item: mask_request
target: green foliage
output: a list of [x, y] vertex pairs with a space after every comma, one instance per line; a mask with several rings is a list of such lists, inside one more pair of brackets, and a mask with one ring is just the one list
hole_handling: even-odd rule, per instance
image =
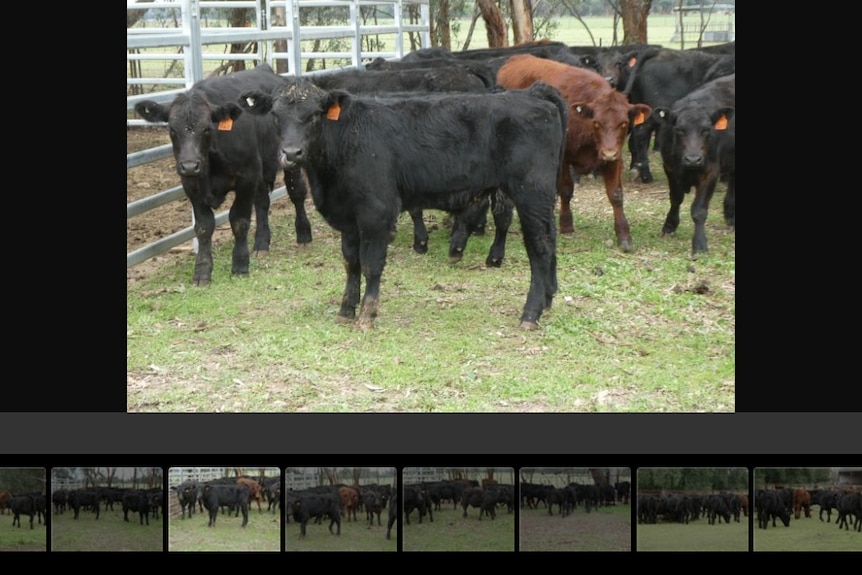
[[832, 470], [828, 468], [756, 468], [754, 474], [754, 488], [764, 488], [768, 485], [775, 484], [790, 487], [807, 487], [832, 481]]
[[644, 490], [693, 491], [748, 490], [748, 470], [744, 468], [639, 468], [637, 472], [637, 488]]
[[0, 491], [5, 490], [9, 490], [15, 493], [45, 492], [46, 488], [46, 472], [45, 468], [0, 468]]

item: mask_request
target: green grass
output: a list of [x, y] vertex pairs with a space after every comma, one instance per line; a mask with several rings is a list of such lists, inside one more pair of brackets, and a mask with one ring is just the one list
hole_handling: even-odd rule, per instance
[[168, 524], [168, 551], [266, 551], [279, 552], [281, 548], [280, 514], [260, 513], [256, 507], [249, 509], [247, 526], [241, 527], [243, 518], [241, 512], [238, 518], [224, 513], [220, 513], [213, 528], [208, 526], [208, 513], [196, 513], [190, 518], [182, 519], [177, 515], [171, 515]]
[[124, 522], [121, 504], [115, 504], [114, 510], [101, 510], [98, 521], [94, 512], [81, 510], [77, 520], [73, 519], [74, 513], [69, 510], [61, 514], [53, 514], [50, 529], [52, 551], [162, 551], [164, 547], [164, 522], [162, 516], [158, 519], [149, 518], [149, 525], [141, 525], [139, 514], [129, 512], [129, 522]]
[[704, 516], [688, 524], [674, 523], [637, 524], [637, 551], [724, 551], [747, 552], [749, 548], [749, 525], [747, 517], [741, 517], [739, 523], [732, 520], [729, 524], [723, 522], [710, 525]]
[[819, 521], [819, 505], [812, 505], [811, 510], [811, 517], [807, 518], [803, 515], [797, 520], [791, 515], [790, 525], [786, 527], [778, 519], [774, 528], [770, 520], [766, 529], [758, 529], [756, 517], [754, 524], [754, 551], [862, 551], [862, 535], [854, 531], [851, 523], [849, 531], [837, 526], [837, 512], [833, 511], [831, 522], [826, 522], [826, 516], [824, 512], [824, 521]]
[[494, 551], [498, 552], [515, 551], [515, 513], [507, 513], [505, 508], [498, 509], [495, 520], [486, 516], [479, 520], [479, 510], [470, 506], [467, 512], [468, 517], [463, 517], [463, 510], [460, 506], [453, 510], [451, 503], [441, 505], [441, 510], [433, 511], [433, 521], [426, 515], [420, 524], [417, 510], [411, 511], [411, 524], [403, 526], [403, 551]]
[[442, 211], [425, 214], [432, 232], [428, 254], [413, 253], [411, 220], [403, 214], [383, 273], [380, 313], [371, 331], [335, 323], [345, 279], [338, 235], [311, 209], [314, 241], [303, 248], [295, 244], [292, 206], [285, 200], [273, 203], [273, 241], [270, 254], [253, 258], [249, 278], [230, 277], [231, 238], [226, 224], [218, 234], [212, 285], [200, 289], [191, 285], [193, 254], [175, 254], [152, 276], [127, 288], [127, 410], [141, 412], [726, 412], [734, 411], [735, 361], [735, 235], [722, 221], [723, 184], [719, 184], [706, 227], [711, 253], [692, 261], [690, 250], [693, 225], [688, 214], [691, 198], [683, 202], [681, 226], [674, 236], [661, 237], [660, 230], [669, 203], [658, 158], [652, 158], [657, 183], [642, 185], [625, 175], [626, 210], [634, 239], [635, 251], [623, 254], [615, 245], [610, 205], [599, 182], [586, 178], [574, 195], [575, 234], [559, 237], [557, 246], [559, 290], [552, 308], [543, 314], [539, 331], [522, 331], [517, 326], [529, 284], [529, 267], [517, 220], [511, 229], [503, 268], [485, 268], [484, 262], [494, 231], [490, 221], [487, 236], [471, 238], [461, 263], [448, 263], [448, 233]]
[[290, 523], [285, 525], [285, 551], [348, 551], [393, 552], [397, 551], [397, 524], [393, 525], [391, 537], [388, 541], [385, 537], [388, 515], [388, 510], [384, 510], [380, 516], [380, 525], [378, 525], [376, 515], [372, 525], [367, 524], [365, 512], [358, 512], [355, 520], [348, 521], [346, 515], [341, 516], [341, 534], [337, 535], [337, 526], [333, 526], [333, 533], [329, 531], [330, 519], [324, 518], [318, 526], [312, 519], [306, 526], [306, 537], [300, 537], [300, 525], [290, 518]]
[[0, 514], [0, 552], [13, 551], [47, 551], [47, 530], [44, 524], [40, 524], [38, 517], [34, 515], [33, 524], [33, 529], [30, 529], [29, 516], [20, 515], [21, 527], [13, 526], [13, 516], [9, 510], [4, 514]]

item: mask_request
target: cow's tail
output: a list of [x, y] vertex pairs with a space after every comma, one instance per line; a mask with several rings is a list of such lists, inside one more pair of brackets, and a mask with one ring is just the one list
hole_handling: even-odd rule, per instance
[[559, 182], [562, 175], [562, 170], [567, 168], [564, 165], [564, 159], [566, 147], [566, 134], [568, 122], [568, 105], [567, 101], [556, 88], [542, 82], [535, 82], [529, 89], [529, 93], [534, 96], [544, 99], [553, 103], [558, 109], [561, 125], [561, 140], [559, 154], [559, 158], [557, 180]]

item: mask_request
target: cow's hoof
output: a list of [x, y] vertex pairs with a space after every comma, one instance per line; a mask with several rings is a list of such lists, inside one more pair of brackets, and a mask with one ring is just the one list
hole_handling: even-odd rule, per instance
[[415, 242], [413, 248], [415, 252], [419, 254], [423, 254], [427, 253], [428, 247], [428, 246], [427, 242], [417, 242], [416, 244]]
[[349, 324], [353, 323], [353, 317], [346, 316], [342, 315], [337, 315], [335, 320], [337, 324]]
[[629, 253], [633, 251], [633, 242], [629, 239], [624, 239], [619, 241], [619, 248], [625, 253]]
[[211, 281], [211, 278], [197, 278], [193, 280], [195, 286], [202, 287], [210, 285]]
[[501, 267], [503, 262], [502, 258], [499, 259], [495, 258], [491, 258], [489, 257], [486, 261], [486, 266], [488, 267], [492, 267], [499, 268]]
[[532, 321], [520, 321], [519, 328], [526, 331], [533, 331], [538, 330], [539, 326], [538, 322]]

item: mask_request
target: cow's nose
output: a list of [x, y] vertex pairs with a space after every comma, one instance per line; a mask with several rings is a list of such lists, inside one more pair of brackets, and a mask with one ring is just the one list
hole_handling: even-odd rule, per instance
[[685, 165], [688, 166], [697, 167], [703, 165], [704, 159], [702, 155], [686, 155], [683, 159]]
[[179, 175], [184, 176], [196, 176], [200, 174], [201, 166], [200, 161], [185, 161], [177, 163], [177, 171]]
[[282, 150], [284, 156], [288, 161], [293, 162], [297, 162], [301, 160], [303, 156], [303, 152], [302, 148], [298, 147], [283, 147]]

